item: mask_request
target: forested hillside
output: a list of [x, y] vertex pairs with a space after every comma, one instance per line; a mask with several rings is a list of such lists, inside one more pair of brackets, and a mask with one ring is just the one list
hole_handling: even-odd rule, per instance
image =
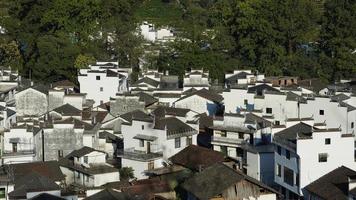
[[[271, 75], [291, 75], [303, 78], [318, 77], [332, 82], [341, 78], [352, 78], [356, 76], [356, 36], [356, 0], [327, 0], [323, 1], [311, 0], [156, 0], [89, 0], [85, 1], [57, 0], [52, 1], [42, 0], [23, 1], [19, 0], [1, 0], [7, 3], [9, 17], [1, 17], [1, 24], [7, 29], [7, 36], [1, 38], [0, 53], [0, 62], [4, 65], [9, 65], [19, 68], [22, 74], [40, 80], [51, 81], [64, 78], [75, 79], [76, 67], [82, 67], [94, 60], [119, 59], [121, 65], [137, 68], [138, 58], [143, 54], [142, 39], [133, 34], [138, 23], [145, 21], [161, 26], [167, 25], [174, 28], [181, 40], [177, 40], [161, 50], [160, 55], [150, 59], [151, 65], [162, 70], [166, 69], [175, 74], [182, 75], [186, 69], [195, 68], [210, 70], [212, 78], [222, 81], [224, 72], [238, 68], [250, 68]], [[107, 40], [109, 34], [112, 41]]]

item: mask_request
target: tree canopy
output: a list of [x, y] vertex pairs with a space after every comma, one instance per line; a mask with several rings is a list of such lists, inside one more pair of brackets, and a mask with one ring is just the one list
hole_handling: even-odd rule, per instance
[[171, 74], [183, 75], [186, 69], [208, 69], [212, 78], [222, 81], [226, 72], [235, 69], [249, 68], [270, 75], [287, 75], [298, 76], [302, 78], [317, 77], [330, 81], [338, 79], [356, 77], [356, 0], [350, 0], [231, 0], [102, 0], [11, 0], [1, 0], [6, 7], [6, 17], [1, 17], [0, 22], [7, 30], [6, 37], [1, 39], [0, 52], [0, 64], [17, 67], [23, 75], [36, 79], [50, 81], [64, 78], [75, 79], [77, 69], [95, 60], [118, 59], [121, 65], [133, 68], [137, 74], [138, 58], [142, 56], [144, 47], [142, 39], [134, 33], [138, 23], [148, 21], [157, 24], [170, 26], [175, 29], [179, 39], [163, 46], [158, 46], [159, 55], [151, 58], [151, 66], [163, 70], [169, 70]]

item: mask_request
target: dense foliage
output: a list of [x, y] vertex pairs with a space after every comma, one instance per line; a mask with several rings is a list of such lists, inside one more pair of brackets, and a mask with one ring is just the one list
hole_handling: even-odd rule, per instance
[[52, 0], [1, 0], [6, 7], [7, 17], [1, 16], [1, 22], [7, 30], [7, 37], [1, 38], [0, 53], [0, 63], [19, 68], [21, 73], [34, 79], [52, 81], [64, 78], [75, 79], [76, 70], [95, 60], [120, 59], [120, 65], [134, 68], [137, 74], [138, 59], [147, 48], [142, 45], [142, 39], [133, 34], [138, 22], [147, 21], [161, 26], [166, 25], [174, 27], [181, 39], [162, 47], [156, 46], [161, 52], [150, 59], [150, 67], [156, 67], [162, 70], [169, 70], [171, 74], [183, 75], [186, 69], [196, 68], [209, 70], [212, 78], [222, 81], [225, 72], [238, 68], [250, 68], [268, 75], [292, 75], [304, 78], [317, 77], [330, 81], [342, 78], [351, 78], [356, 76], [356, 30], [356, 0], [204, 0]]

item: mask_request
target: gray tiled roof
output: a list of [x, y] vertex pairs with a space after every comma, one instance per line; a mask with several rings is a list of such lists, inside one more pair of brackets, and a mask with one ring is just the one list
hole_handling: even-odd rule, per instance
[[[326, 174], [308, 185], [304, 188], [314, 195], [315, 195], [321, 198], [319, 199], [334, 200], [347, 200], [349, 199], [349, 177], [350, 177], [354, 178], [356, 175], [356, 171], [350, 169], [344, 166], [342, 166]], [[352, 189], [350, 192], [353, 192]]]

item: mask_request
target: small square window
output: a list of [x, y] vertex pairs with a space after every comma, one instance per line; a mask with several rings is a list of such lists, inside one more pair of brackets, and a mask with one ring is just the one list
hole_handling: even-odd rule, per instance
[[319, 153], [318, 157], [318, 161], [321, 162], [327, 162], [327, 160], [328, 154], [326, 153]]
[[248, 100], [246, 99], [244, 99], [244, 105], [247, 105], [248, 104]]
[[319, 110], [319, 115], [324, 115], [324, 110]]
[[290, 159], [290, 151], [288, 150], [286, 150], [286, 158], [289, 159]]
[[142, 139], [139, 140], [139, 145], [140, 147], [144, 147], [144, 140]]
[[96, 80], [100, 80], [100, 76], [96, 76]]
[[331, 139], [330, 138], [326, 138], [325, 141], [325, 145], [327, 145], [331, 144]]
[[275, 125], [279, 126], [280, 125], [280, 121], [275, 121]]
[[272, 108], [266, 108], [266, 113], [268, 114], [272, 114]]
[[100, 87], [100, 92], [103, 92], [103, 87]]

